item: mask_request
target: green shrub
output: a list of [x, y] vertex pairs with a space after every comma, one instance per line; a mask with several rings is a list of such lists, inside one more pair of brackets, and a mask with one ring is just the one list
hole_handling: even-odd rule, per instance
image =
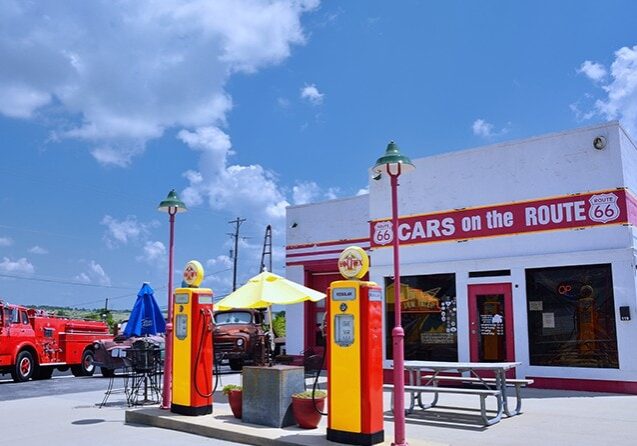
[[242, 390], [242, 386], [232, 384], [228, 384], [223, 387], [222, 392], [224, 395], [228, 396], [232, 390]]
[[276, 337], [286, 337], [286, 325], [285, 312], [282, 311], [277, 313], [272, 322], [273, 328], [274, 333]]
[[[311, 391], [305, 391], [303, 392], [297, 393], [292, 395], [292, 397], [303, 399], [312, 399], [313, 397], [313, 392]], [[318, 399], [327, 397], [327, 392], [320, 390], [318, 390], [314, 392], [314, 399]]]

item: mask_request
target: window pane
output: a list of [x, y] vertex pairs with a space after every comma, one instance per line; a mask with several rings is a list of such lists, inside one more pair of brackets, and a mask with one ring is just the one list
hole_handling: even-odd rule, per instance
[[526, 270], [530, 359], [532, 365], [610, 368], [618, 368], [618, 360], [616, 336], [614, 303], [611, 264], [532, 269]]
[[[455, 274], [437, 274], [433, 275], [407, 276], [401, 278], [401, 323], [405, 332], [405, 360], [424, 360], [457, 361], [457, 328]], [[386, 344], [387, 358], [391, 359], [393, 346], [391, 332], [394, 326], [394, 287], [392, 278], [385, 278], [386, 326]]]

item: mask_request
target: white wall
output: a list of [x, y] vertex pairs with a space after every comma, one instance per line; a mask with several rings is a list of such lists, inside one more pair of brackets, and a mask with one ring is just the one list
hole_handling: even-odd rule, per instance
[[637, 193], [637, 147], [634, 142], [625, 132], [621, 127], [619, 130], [619, 137], [624, 176], [624, 183], [633, 193]]
[[326, 201], [320, 203], [295, 206], [291, 206], [286, 209], [286, 246], [292, 245], [366, 237], [369, 233], [368, 221], [369, 209], [369, 195], [364, 195], [342, 199]]
[[[304, 303], [289, 305], [285, 305], [286, 317], [286, 354], [299, 355], [304, 348], [304, 338], [303, 334], [305, 329], [304, 322]], [[302, 266], [288, 266], [286, 269], [286, 278], [300, 284], [304, 284], [304, 270]]]
[[[369, 200], [368, 194], [350, 198], [326, 201], [321, 203], [287, 207], [286, 212], [286, 236], [287, 256], [294, 252], [296, 257], [288, 257], [287, 262], [313, 261], [338, 258], [336, 251], [346, 248], [347, 244], [341, 246], [337, 242], [366, 237], [369, 233], [368, 224]], [[286, 350], [288, 354], [300, 354], [304, 348], [304, 304], [286, 305]], [[305, 284], [305, 270], [303, 265], [287, 265], [285, 277], [300, 284]], [[330, 246], [311, 246], [298, 249], [289, 249], [295, 245], [331, 242], [335, 242]], [[329, 254], [316, 254], [327, 250]]]
[[[459, 334], [458, 347], [460, 360], [469, 360], [469, 331], [467, 285], [475, 283], [492, 283], [511, 282], [513, 286], [516, 360], [526, 364], [517, 370], [519, 375], [597, 379], [637, 380], [637, 290], [636, 262], [637, 230], [629, 226], [599, 226], [592, 228], [477, 239], [461, 242], [427, 243], [401, 247], [401, 275], [417, 275], [455, 272]], [[400, 215], [421, 214], [470, 207], [512, 202], [625, 187], [637, 194], [637, 149], [616, 121], [586, 128], [414, 160], [416, 171], [400, 177], [399, 210]], [[620, 370], [529, 366], [529, 357], [525, 281], [525, 268], [587, 264], [612, 263]], [[369, 235], [368, 220], [388, 218], [390, 213], [390, 191], [387, 178], [370, 182], [370, 195], [288, 208], [287, 246], [364, 237]], [[382, 285], [386, 276], [393, 276], [392, 249], [380, 247], [372, 252], [370, 279]], [[301, 310], [294, 309], [288, 320], [288, 351], [302, 350], [303, 315]], [[468, 278], [468, 271], [510, 269], [511, 277]], [[633, 321], [620, 322], [618, 308], [622, 305], [630, 305]], [[287, 277], [303, 281], [303, 267], [289, 267]], [[601, 135], [607, 139], [606, 149], [596, 150], [592, 145], [593, 138]], [[307, 249], [307, 261], [325, 257], [312, 256], [313, 249]]]
[[[619, 187], [623, 185], [623, 179], [620, 153], [619, 127], [616, 121], [607, 124], [500, 144], [417, 159], [413, 159], [416, 170], [400, 177], [399, 213], [403, 215], [418, 214], [475, 206], [502, 203]], [[379, 181], [370, 180], [370, 220], [390, 217], [390, 192], [388, 179], [384, 178]], [[593, 138], [602, 134], [607, 137], [608, 145], [605, 150], [595, 150], [592, 145]]]
[[[473, 260], [419, 264], [401, 264], [401, 276], [436, 274], [443, 273], [456, 273], [458, 344], [459, 361], [470, 361], [468, 305], [468, 285], [480, 283], [511, 283], [515, 326], [514, 331], [515, 358], [524, 364], [516, 369], [519, 377], [527, 376], [619, 380], [637, 380], [637, 353], [634, 340], [637, 339], [637, 315], [633, 312], [633, 320], [626, 322], [619, 321], [619, 305], [631, 305], [633, 311], [637, 301], [635, 294], [635, 260], [632, 249], [620, 249], [560, 254], [529, 256], [514, 258], [496, 258], [477, 261]], [[529, 359], [525, 269], [552, 266], [562, 266], [600, 263], [611, 263], [612, 268], [620, 369], [599, 369], [593, 368], [529, 366]], [[372, 267], [370, 279], [380, 284], [384, 284], [384, 277], [393, 275], [393, 265]], [[468, 273], [473, 271], [511, 269], [511, 276], [497, 277], [469, 278]], [[385, 361], [385, 367], [390, 367], [393, 361]]]

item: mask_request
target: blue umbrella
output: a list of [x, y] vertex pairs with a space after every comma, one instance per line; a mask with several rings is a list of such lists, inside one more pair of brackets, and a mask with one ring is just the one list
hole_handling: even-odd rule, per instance
[[148, 283], [144, 283], [137, 295], [137, 299], [131, 312], [130, 316], [123, 334], [127, 337], [135, 336], [152, 335], [165, 332], [165, 320], [161, 312], [158, 304], [153, 294], [153, 290]]

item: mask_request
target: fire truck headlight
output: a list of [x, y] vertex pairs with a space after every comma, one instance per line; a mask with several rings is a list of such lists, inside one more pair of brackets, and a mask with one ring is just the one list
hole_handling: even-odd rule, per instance
[[241, 338], [239, 338], [238, 340], [237, 338], [236, 345], [239, 347], [243, 346], [244, 342], [245, 341]]

